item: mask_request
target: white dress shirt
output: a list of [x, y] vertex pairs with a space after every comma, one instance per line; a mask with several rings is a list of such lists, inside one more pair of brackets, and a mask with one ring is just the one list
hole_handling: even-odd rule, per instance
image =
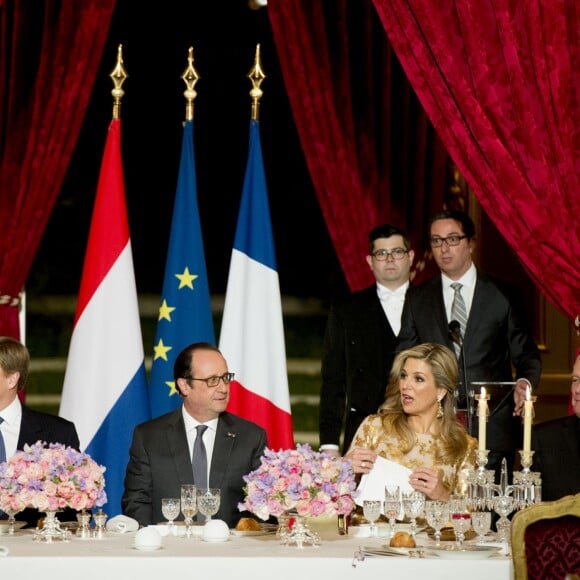
[[408, 281], [393, 291], [382, 285], [377, 282], [377, 294], [390, 325], [396, 337], [399, 334], [401, 326], [401, 317], [404, 305], [406, 293], [409, 286], [409, 281]]

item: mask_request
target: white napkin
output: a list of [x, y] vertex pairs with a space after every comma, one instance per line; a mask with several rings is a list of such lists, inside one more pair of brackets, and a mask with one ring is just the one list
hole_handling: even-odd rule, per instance
[[109, 531], [120, 533], [134, 532], [138, 530], [139, 526], [138, 522], [134, 519], [127, 516], [121, 514], [113, 517], [107, 521], [106, 525], [106, 529]]

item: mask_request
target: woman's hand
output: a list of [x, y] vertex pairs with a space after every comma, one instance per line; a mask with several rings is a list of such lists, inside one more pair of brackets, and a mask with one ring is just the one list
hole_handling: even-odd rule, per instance
[[355, 474], [365, 474], [370, 472], [377, 458], [377, 454], [372, 450], [364, 448], [352, 448], [344, 457], [345, 459], [349, 459], [351, 462], [353, 470]]
[[439, 472], [433, 469], [425, 467], [420, 467], [412, 471], [409, 477], [409, 483], [415, 490], [423, 493], [430, 499], [447, 501], [449, 498], [449, 493], [440, 478]]

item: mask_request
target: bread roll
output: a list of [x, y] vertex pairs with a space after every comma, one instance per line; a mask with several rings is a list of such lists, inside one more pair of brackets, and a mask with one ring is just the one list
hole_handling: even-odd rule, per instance
[[258, 521], [252, 518], [248, 517], [241, 517], [236, 526], [236, 530], [241, 531], [257, 531], [262, 530]]
[[406, 532], [401, 531], [396, 533], [390, 541], [390, 547], [399, 547], [412, 548], [417, 547], [414, 538], [410, 534]]

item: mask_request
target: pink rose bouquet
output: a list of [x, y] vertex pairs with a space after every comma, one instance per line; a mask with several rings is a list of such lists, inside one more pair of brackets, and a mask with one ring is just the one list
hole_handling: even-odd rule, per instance
[[314, 452], [308, 444], [302, 444], [295, 449], [276, 452], [266, 449], [259, 468], [244, 477], [245, 502], [238, 504], [239, 510], [247, 510], [266, 521], [271, 515], [278, 516], [287, 511], [294, 510], [301, 516], [311, 516], [347, 514], [353, 510], [356, 485], [354, 473], [349, 460], [323, 453]]
[[26, 508], [34, 508], [40, 511], [57, 511], [67, 507], [77, 510], [81, 510], [104, 505], [108, 499], [105, 492], [104, 467], [99, 465], [88, 455], [61, 444], [49, 444], [39, 441], [32, 445], [25, 445], [24, 450], [18, 451], [6, 462], [0, 464], [0, 509], [21, 511]]

